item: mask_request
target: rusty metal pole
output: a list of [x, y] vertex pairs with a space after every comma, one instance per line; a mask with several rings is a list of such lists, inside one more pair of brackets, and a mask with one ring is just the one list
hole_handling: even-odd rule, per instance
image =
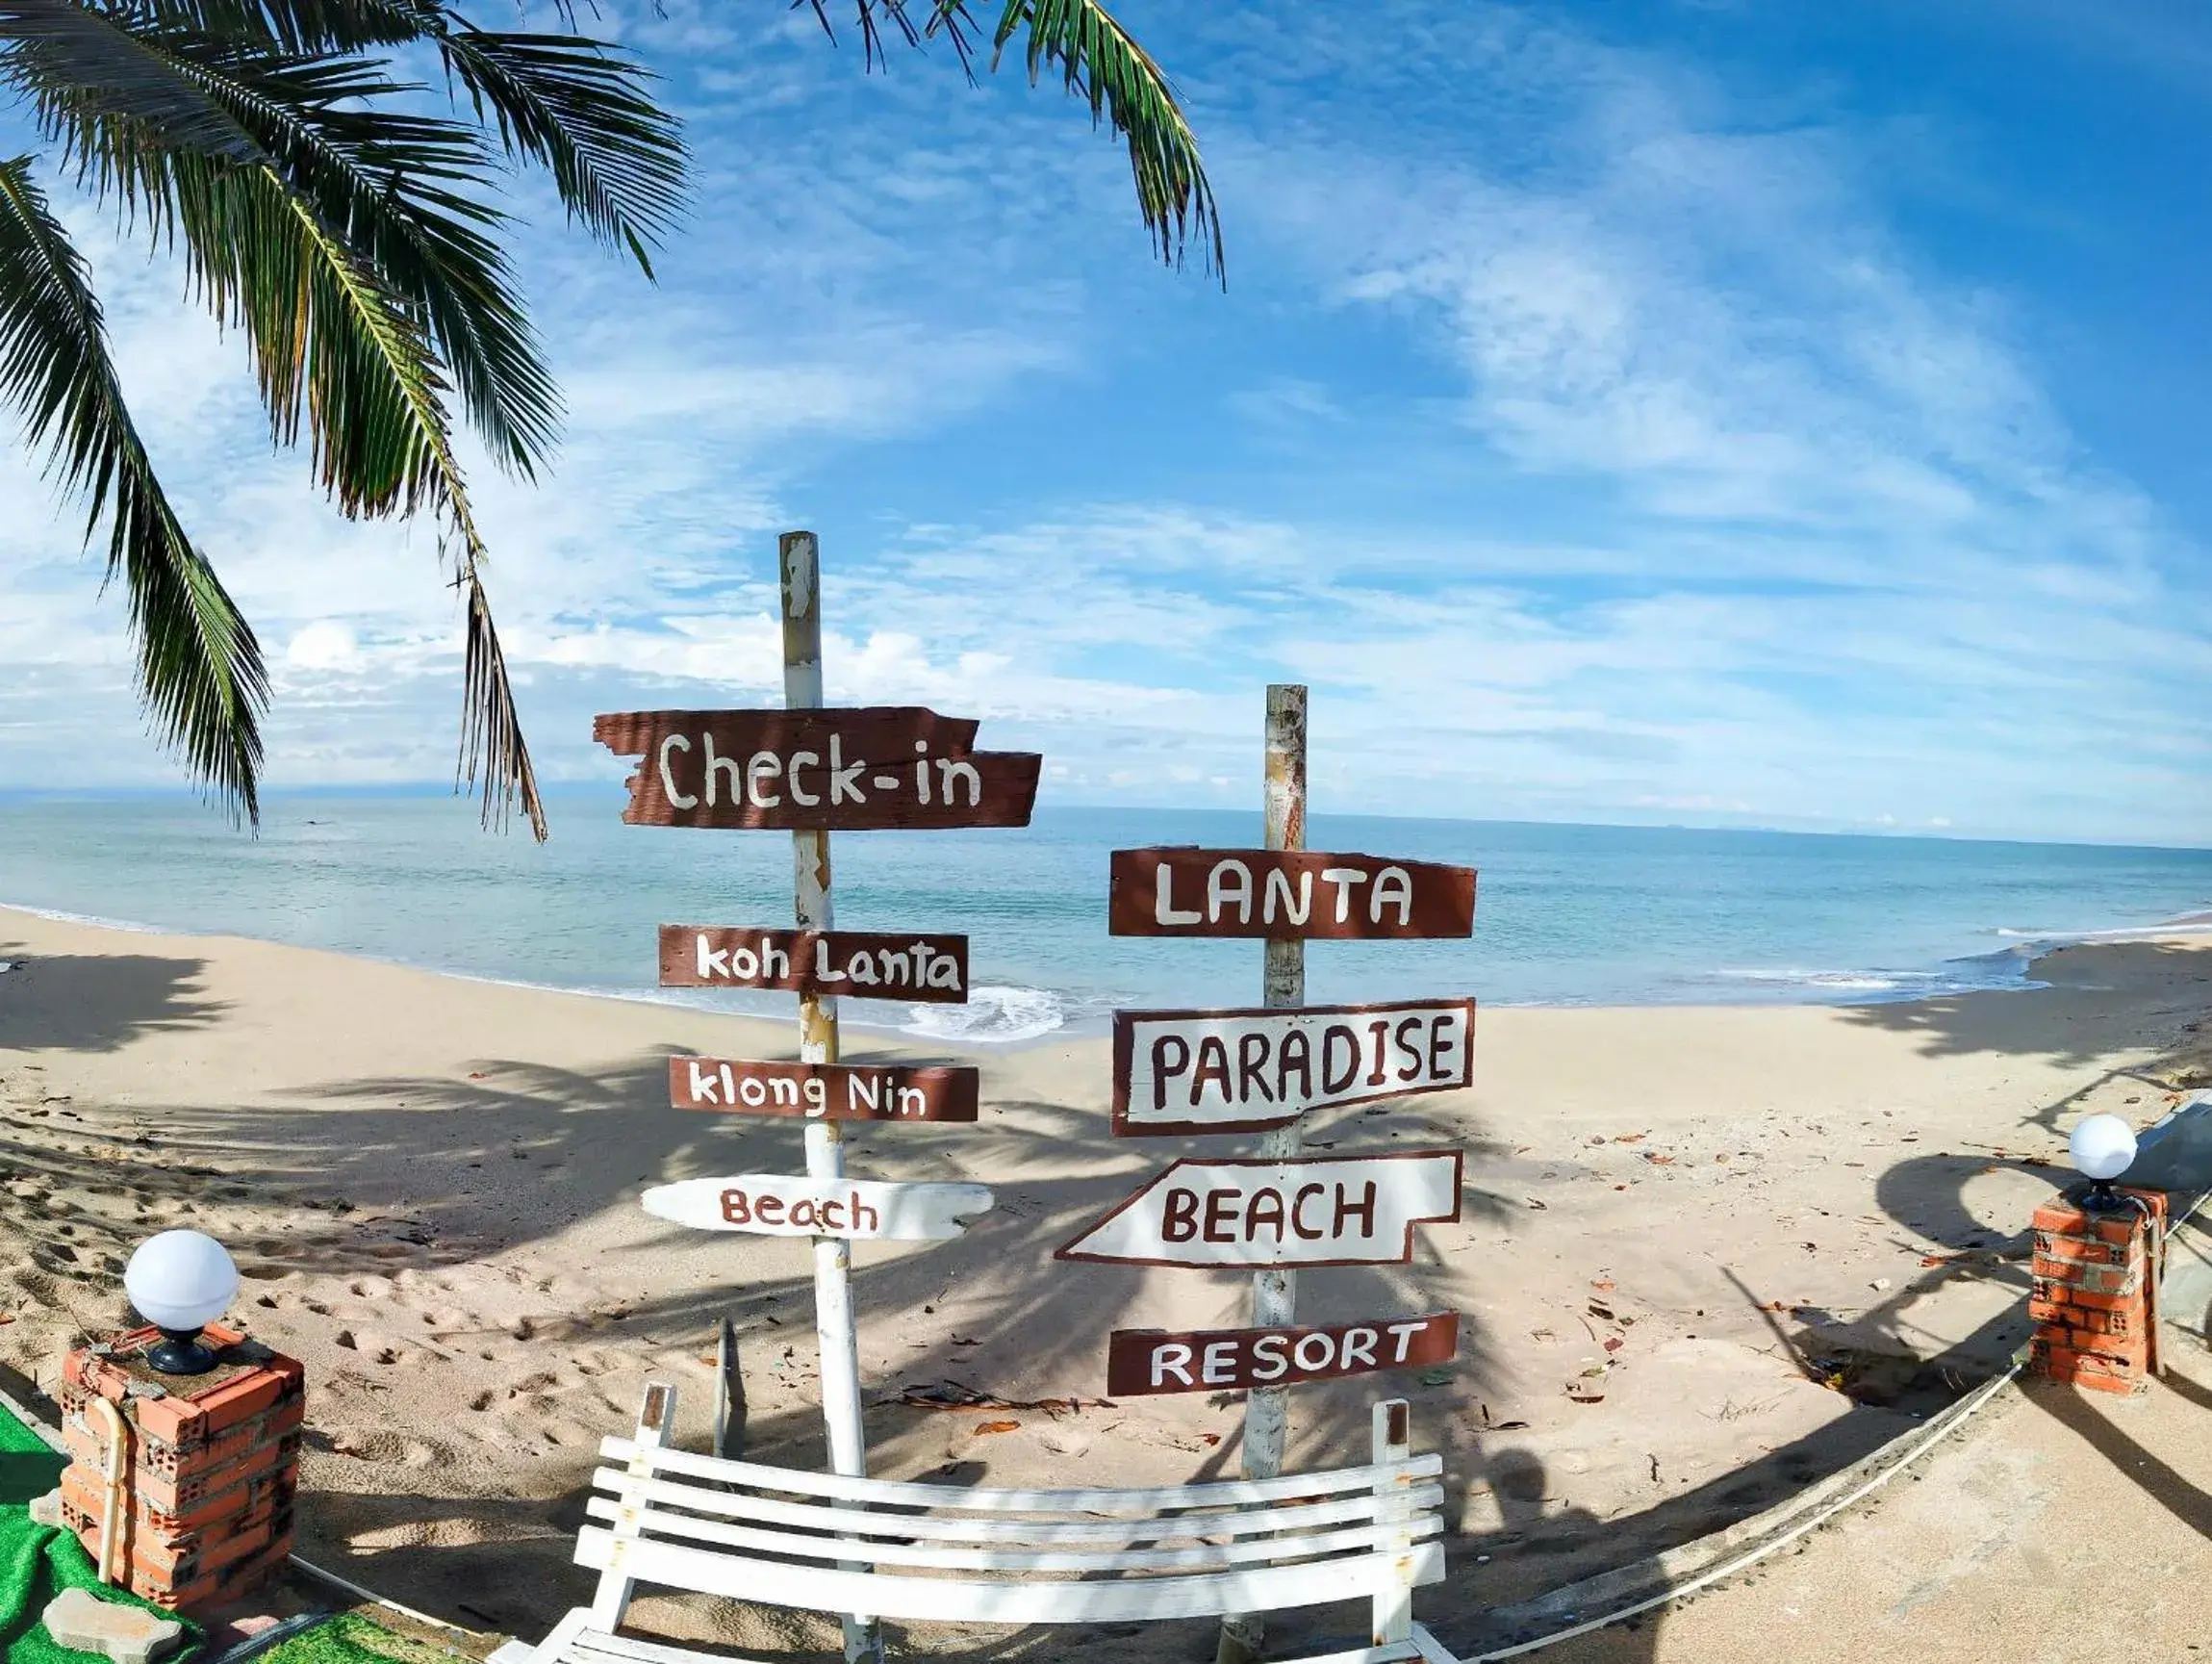
[[[1306, 845], [1308, 688], [1297, 684], [1270, 684], [1266, 693], [1263, 793], [1265, 847], [1270, 850], [1302, 850]], [[1283, 1388], [1255, 1388], [1248, 1392], [1243, 1448], [1243, 1475], [1248, 1481], [1275, 1477], [1282, 1472], [1286, 1431], [1286, 1396]], [[1304, 942], [1300, 939], [1268, 939], [1263, 944], [1263, 1005], [1272, 1008], [1299, 1008], [1305, 1003]], [[1267, 1327], [1288, 1324], [1294, 1318], [1297, 1274], [1290, 1269], [1256, 1271], [1253, 1288], [1253, 1326]], [[1253, 1664], [1265, 1640], [1262, 1615], [1245, 1614], [1223, 1619], [1215, 1664]], [[1302, 1127], [1297, 1121], [1262, 1134], [1259, 1155], [1267, 1160], [1294, 1160], [1302, 1148]]]
[[[866, 1449], [857, 1363], [856, 1331], [850, 1288], [851, 1242], [842, 1238], [817, 1236], [813, 1242], [820, 1386], [832, 1472], [845, 1476], [866, 1476]], [[787, 708], [812, 708], [824, 704], [818, 544], [814, 533], [795, 530], [778, 539], [785, 700]], [[795, 919], [800, 930], [833, 929], [829, 838], [827, 830], [794, 831]], [[810, 992], [800, 995], [801, 1062], [832, 1064], [839, 1062], [839, 1028], [836, 1000]], [[842, 1179], [845, 1169], [842, 1127], [835, 1121], [818, 1118], [804, 1126], [806, 1170], [810, 1178]], [[843, 1621], [846, 1664], [882, 1664], [879, 1627], [872, 1616], [847, 1615]]]

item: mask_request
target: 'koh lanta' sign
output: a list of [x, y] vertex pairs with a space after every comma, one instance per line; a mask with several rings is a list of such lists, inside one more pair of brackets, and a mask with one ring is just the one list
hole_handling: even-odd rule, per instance
[[622, 818], [628, 824], [730, 829], [864, 830], [1027, 826], [1030, 820], [1042, 762], [1037, 754], [975, 752], [976, 720], [946, 718], [923, 707], [615, 712], [595, 718], [595, 737], [618, 755], [644, 758], [627, 782], [632, 798]]
[[669, 1059], [670, 1099], [674, 1108], [831, 1120], [976, 1122], [979, 1109], [979, 1075], [974, 1066], [868, 1066], [677, 1057]]
[[966, 935], [786, 931], [662, 925], [659, 932], [660, 986], [668, 987], [741, 987], [927, 1003], [965, 1003], [968, 997], [968, 943]]
[[1358, 855], [1300, 851], [1227, 850], [1171, 847], [1114, 851], [1110, 857], [1109, 934], [1343, 939], [1463, 937], [1472, 934], [1476, 880], [1474, 869]]
[[1456, 1219], [1461, 1216], [1462, 1152], [1429, 1150], [1345, 1157], [1181, 1160], [1055, 1252], [1059, 1260], [1198, 1267], [1242, 1267], [1255, 1269], [1409, 1263], [1414, 1226]]
[[859, 1240], [915, 1241], [954, 1238], [962, 1234], [967, 1220], [990, 1211], [993, 1193], [980, 1184], [887, 1183], [844, 1179], [751, 1174], [684, 1181], [647, 1190], [640, 1200], [649, 1214], [692, 1228], [787, 1236], [834, 1236]]
[[1288, 1009], [1250, 1008], [1218, 1011], [1124, 1011], [1114, 1013], [1112, 1127], [1118, 1137], [1263, 1130], [1287, 1124], [1313, 1110], [1462, 1088], [1470, 1083], [1475, 1001], [1462, 999]]
[[1438, 1313], [1411, 1318], [1371, 1320], [1353, 1324], [1178, 1333], [1162, 1331], [1114, 1331], [1109, 1340], [1106, 1395], [1111, 1398], [1201, 1391], [1283, 1386], [1341, 1378], [1395, 1369], [1423, 1368], [1449, 1363], [1458, 1353], [1458, 1314]]

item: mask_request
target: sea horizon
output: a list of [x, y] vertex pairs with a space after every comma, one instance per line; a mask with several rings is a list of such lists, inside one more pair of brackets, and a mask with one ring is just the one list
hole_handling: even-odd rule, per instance
[[[1307, 953], [1311, 1002], [1471, 994], [1488, 1006], [1872, 1004], [2032, 986], [2031, 960], [2058, 944], [2212, 926], [2212, 851], [1929, 835], [1314, 814], [1309, 845], [1476, 866], [1480, 876], [1474, 937], [1446, 942], [1313, 943]], [[183, 793], [0, 793], [0, 906], [123, 930], [258, 937], [496, 983], [758, 1015], [790, 1014], [791, 995], [657, 988], [655, 936], [661, 922], [778, 927], [790, 923], [790, 843], [781, 833], [713, 833], [622, 825], [620, 787], [577, 782], [548, 793], [567, 807], [551, 843], [481, 832], [472, 804], [415, 788], [269, 793], [258, 836]], [[1150, 843], [1258, 844], [1257, 810], [1044, 806], [1026, 830], [848, 833], [833, 840], [837, 923], [847, 929], [965, 933], [971, 937], [972, 997], [963, 1007], [844, 999], [841, 1015], [852, 1026], [947, 1041], [1015, 1044], [1106, 1032], [1114, 1009], [1255, 1005], [1260, 994], [1256, 942], [1115, 939], [1106, 934], [1106, 852]]]

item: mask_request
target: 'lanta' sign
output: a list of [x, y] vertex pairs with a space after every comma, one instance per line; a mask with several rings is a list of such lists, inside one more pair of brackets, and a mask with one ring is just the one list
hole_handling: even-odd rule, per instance
[[979, 1074], [974, 1066], [868, 1066], [677, 1057], [669, 1059], [670, 1099], [674, 1108], [831, 1120], [976, 1122], [979, 1111]]
[[1475, 1002], [1462, 999], [1290, 1009], [1250, 1008], [1218, 1011], [1121, 1011], [1114, 1014], [1112, 1128], [1118, 1137], [1263, 1130], [1287, 1124], [1313, 1110], [1462, 1088], [1470, 1083]]
[[975, 752], [976, 720], [944, 717], [923, 707], [615, 712], [595, 718], [595, 737], [619, 755], [643, 757], [623, 820], [628, 824], [732, 829], [864, 830], [1027, 826], [1030, 817], [1042, 761], [1037, 754]]
[[1059, 1260], [1198, 1267], [1242, 1267], [1254, 1269], [1409, 1263], [1414, 1226], [1456, 1219], [1460, 1216], [1462, 1157], [1458, 1150], [1424, 1150], [1357, 1156], [1180, 1161], [1055, 1252]]
[[1111, 852], [1108, 934], [1134, 935], [1347, 939], [1463, 937], [1472, 934], [1477, 874], [1470, 868], [1309, 851], [1225, 850], [1169, 847]]
[[1375, 1319], [1353, 1324], [1178, 1333], [1162, 1331], [1114, 1331], [1109, 1338], [1106, 1395], [1112, 1398], [1202, 1391], [1263, 1388], [1343, 1378], [1395, 1369], [1425, 1368], [1449, 1363], [1458, 1353], [1458, 1314], [1438, 1313], [1404, 1319]]
[[990, 1210], [993, 1193], [981, 1185], [946, 1183], [887, 1183], [833, 1178], [750, 1174], [684, 1181], [648, 1189], [640, 1200], [649, 1214], [692, 1228], [786, 1236], [833, 1236], [858, 1240], [922, 1241], [958, 1238], [968, 1220]]
[[742, 987], [928, 1003], [964, 1003], [968, 997], [968, 942], [965, 935], [755, 930], [663, 924], [659, 931], [660, 986], [668, 987]]

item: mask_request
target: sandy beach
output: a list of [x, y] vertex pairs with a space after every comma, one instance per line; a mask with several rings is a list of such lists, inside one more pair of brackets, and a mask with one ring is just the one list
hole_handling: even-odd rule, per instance
[[[666, 1055], [791, 1056], [792, 1026], [491, 985], [259, 942], [118, 932], [0, 911], [0, 1160], [9, 1194], [0, 1353], [23, 1392], [44, 1392], [71, 1337], [121, 1322], [121, 1257], [155, 1230], [190, 1224], [226, 1242], [247, 1278], [238, 1314], [259, 1338], [306, 1361], [311, 1394], [300, 1553], [377, 1591], [469, 1626], [536, 1634], [590, 1587], [567, 1557], [599, 1436], [627, 1428], [648, 1375], [679, 1385], [683, 1442], [706, 1442], [714, 1323], [737, 1319], [758, 1459], [821, 1463], [805, 1243], [681, 1231], [635, 1205], [646, 1185], [727, 1172], [799, 1170], [797, 1125], [670, 1110]], [[1292, 1403], [1295, 1462], [1358, 1459], [1372, 1395], [1410, 1396], [1417, 1444], [1445, 1452], [1460, 1530], [1449, 1585], [1423, 1593], [1417, 1610], [1449, 1642], [1453, 1619], [1709, 1531], [1868, 1451], [1999, 1363], [2024, 1338], [2025, 1224], [2032, 1205], [2064, 1180], [2064, 1130], [2094, 1110], [2148, 1124], [2205, 1076], [2197, 1029], [2212, 993], [2212, 943], [2173, 939], [2072, 947], [2036, 964], [2048, 988], [1869, 1007], [1484, 1011], [1471, 1090], [1316, 1118], [1318, 1145], [1463, 1144], [1468, 1188], [1460, 1223], [1424, 1230], [1412, 1266], [1307, 1277], [1300, 1315], [1317, 1321], [1452, 1308], [1466, 1315], [1455, 1369], [1299, 1390]], [[1053, 1263], [1050, 1250], [1180, 1153], [1238, 1153], [1237, 1140], [1111, 1139], [1106, 1045], [1086, 1039], [983, 1053], [980, 1124], [862, 1128], [850, 1156], [856, 1176], [988, 1182], [998, 1206], [957, 1242], [858, 1249], [855, 1280], [875, 1472], [1002, 1484], [1145, 1482], [1235, 1473], [1240, 1404], [1201, 1395], [1100, 1403], [1108, 1330], [1237, 1322], [1245, 1277]], [[737, 1646], [821, 1645], [826, 1626], [698, 1600], [647, 1599], [639, 1623]], [[978, 1657], [1159, 1658], [1158, 1635], [1000, 1635]], [[847, 1059], [955, 1058], [866, 1035]], [[902, 1402], [968, 1390], [1016, 1405], [979, 1412]]]

